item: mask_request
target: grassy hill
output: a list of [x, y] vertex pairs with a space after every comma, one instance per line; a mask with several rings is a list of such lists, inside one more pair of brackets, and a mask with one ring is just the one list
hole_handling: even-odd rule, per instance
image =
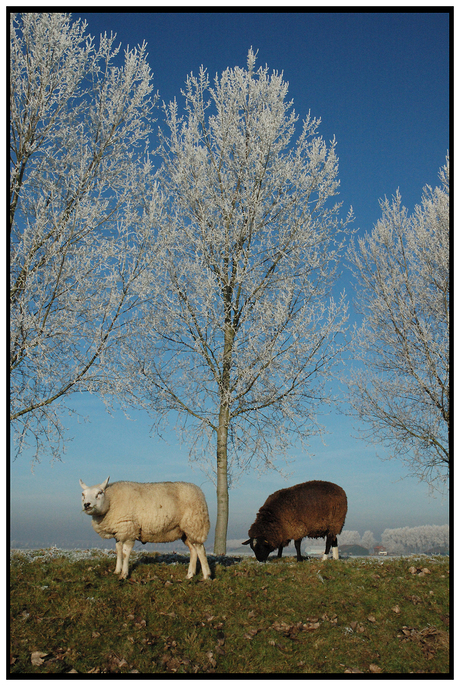
[[449, 673], [449, 562], [447, 558], [424, 557], [295, 562], [293, 558], [271, 559], [264, 565], [251, 558], [209, 557], [213, 580], [201, 581], [201, 574], [190, 581], [185, 580], [188, 558], [178, 555], [134, 554], [130, 580], [120, 582], [113, 572], [116, 557], [96, 550], [78, 555], [50, 550], [11, 554], [10, 667], [11, 675], [75, 673], [86, 674], [142, 673], [157, 674], [332, 674], [342, 673], [445, 674]]

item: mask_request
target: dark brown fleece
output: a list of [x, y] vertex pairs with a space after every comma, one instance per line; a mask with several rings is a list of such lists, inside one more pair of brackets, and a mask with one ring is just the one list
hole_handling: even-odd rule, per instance
[[315, 538], [322, 538], [329, 534], [337, 536], [342, 531], [347, 511], [347, 498], [343, 489], [335, 484], [323, 481], [310, 481], [277, 491], [268, 497], [264, 504], [260, 509], [248, 533], [251, 538], [263, 537], [274, 548], [281, 546], [286, 546], [291, 539], [296, 540], [306, 537]]

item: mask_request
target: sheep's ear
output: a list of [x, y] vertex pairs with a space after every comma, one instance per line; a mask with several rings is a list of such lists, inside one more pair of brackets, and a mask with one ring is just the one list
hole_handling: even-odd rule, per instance
[[110, 475], [100, 486], [100, 487], [103, 492], [106, 488], [110, 478]]
[[80, 479], [79, 482], [82, 489], [85, 490], [88, 488], [84, 482]]
[[248, 539], [248, 540], [242, 543], [242, 545], [246, 545], [251, 544], [252, 539]]

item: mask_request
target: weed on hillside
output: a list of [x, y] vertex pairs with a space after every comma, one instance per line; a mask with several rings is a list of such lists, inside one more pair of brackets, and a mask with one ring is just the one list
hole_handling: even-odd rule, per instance
[[213, 578], [204, 582], [201, 575], [186, 581], [188, 558], [177, 554], [133, 554], [129, 580], [121, 581], [113, 574], [115, 554], [96, 550], [70, 553], [53, 550], [13, 552], [11, 564], [10, 619], [10, 675], [31, 674], [208, 674], [333, 674], [338, 673], [449, 674], [449, 561], [445, 558], [412, 557], [385, 560], [369, 559], [294, 562], [294, 558], [271, 559], [263, 565], [250, 558], [208, 556]]

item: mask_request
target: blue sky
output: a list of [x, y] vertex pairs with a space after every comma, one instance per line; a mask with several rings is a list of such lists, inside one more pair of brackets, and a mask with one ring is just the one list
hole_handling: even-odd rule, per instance
[[[283, 72], [296, 111], [301, 120], [308, 113], [323, 120], [318, 132], [327, 140], [336, 137], [344, 216], [351, 204], [355, 214], [355, 228], [369, 232], [380, 216], [379, 198], [390, 197], [399, 186], [404, 205], [412, 212], [426, 184], [435, 186], [449, 146], [449, 18], [446, 13], [362, 12], [265, 12], [85, 13], [73, 14], [87, 19], [90, 34], [114, 31], [123, 48], [147, 41], [155, 87], [164, 101], [179, 99], [187, 74], [204, 64], [212, 77], [229, 66], [245, 66], [248, 48], [258, 49], [258, 64]], [[71, 416], [67, 425], [72, 440], [62, 461], [51, 465], [46, 456], [31, 474], [30, 457], [26, 453], [11, 464], [11, 544], [38, 546], [55, 544], [61, 547], [108, 545], [93, 532], [89, 517], [80, 513], [80, 477], [89, 485], [101, 482], [110, 474], [112, 480], [128, 479], [140, 481], [189, 480], [202, 486], [208, 501], [212, 525], [209, 541], [213, 539], [216, 510], [214, 487], [199, 469], [188, 464], [187, 445], [180, 445], [173, 431], [165, 435], [167, 443], [150, 433], [150, 422], [145, 413], [133, 412], [131, 422], [120, 411], [109, 417], [98, 399], [76, 394], [68, 403], [91, 422], [79, 423]], [[350, 506], [345, 529], [372, 530], [378, 539], [384, 528], [448, 523], [448, 506], [445, 499], [429, 497], [427, 486], [405, 476], [406, 470], [399, 462], [378, 459], [376, 449], [357, 439], [352, 419], [334, 412], [321, 420], [330, 434], [311, 441], [309, 457], [302, 450], [292, 451], [287, 482], [274, 472], [246, 474], [230, 494], [229, 540], [244, 540], [257, 511], [269, 494], [280, 488], [311, 479], [331, 480], [345, 487]]]

